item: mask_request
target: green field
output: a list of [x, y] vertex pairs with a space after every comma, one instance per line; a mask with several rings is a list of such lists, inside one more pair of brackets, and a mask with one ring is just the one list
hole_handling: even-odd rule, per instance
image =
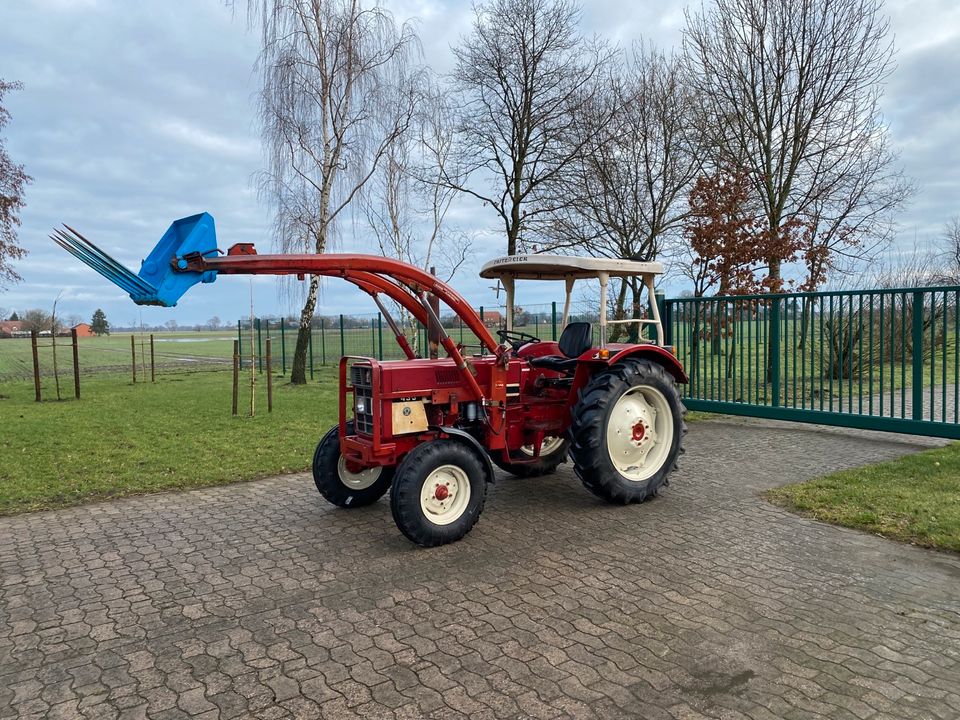
[[[92, 500], [164, 490], [207, 486], [308, 469], [319, 436], [336, 423], [336, 373], [331, 368], [320, 373], [318, 382], [294, 387], [277, 378], [273, 413], [266, 413], [265, 381], [259, 384], [257, 417], [232, 417], [230, 373], [185, 373], [160, 377], [157, 383], [132, 383], [110, 376], [92, 378], [84, 382], [81, 400], [35, 402], [31, 382], [0, 383], [0, 513], [14, 513], [81, 503]], [[241, 391], [241, 412], [249, 408], [249, 395]]]
[[[246, 326], [241, 333], [229, 328], [213, 331], [154, 332], [154, 359], [156, 372], [221, 369], [230, 371], [234, 340], [239, 339], [241, 360], [245, 367], [251, 355], [251, 334]], [[368, 328], [314, 328], [308, 350], [313, 361], [308, 364], [316, 375], [323, 367], [335, 365], [341, 354], [371, 356], [383, 359], [401, 359], [403, 355], [387, 325], [374, 323]], [[139, 380], [150, 373], [150, 333], [115, 333], [109, 336], [78, 339], [81, 376], [114, 373], [131, 377], [134, 354], [131, 350], [132, 334]], [[274, 369], [279, 372], [289, 371], [296, 343], [296, 331], [288, 327], [282, 332], [279, 324], [263, 322], [252, 338], [259, 369], [264, 369], [267, 339], [272, 338], [272, 360]], [[30, 380], [33, 375], [31, 342], [28, 338], [0, 339], [0, 381]], [[72, 382], [72, 361], [70, 337], [57, 338], [57, 364], [62, 382]], [[53, 376], [53, 352], [50, 338], [40, 338], [39, 356], [40, 370], [46, 381]], [[478, 352], [479, 344], [474, 334], [465, 328], [456, 327], [448, 330], [454, 341], [465, 344], [469, 352]], [[549, 324], [516, 328], [548, 339], [552, 336]]]
[[890, 538], [922, 546], [960, 552], [960, 442], [871, 466], [843, 471], [812, 481], [769, 490], [766, 496], [774, 503], [818, 520], [875, 533]]

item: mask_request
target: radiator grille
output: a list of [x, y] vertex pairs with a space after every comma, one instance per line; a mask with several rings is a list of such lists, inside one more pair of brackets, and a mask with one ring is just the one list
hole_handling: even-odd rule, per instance
[[462, 379], [460, 372], [457, 368], [437, 368], [435, 376], [437, 385], [441, 386], [448, 385], [458, 385], [461, 383]]
[[[374, 429], [372, 368], [368, 365], [354, 364], [351, 369], [352, 383], [354, 387], [354, 405], [355, 433], [373, 435]], [[356, 410], [361, 404], [363, 408], [363, 413]]]

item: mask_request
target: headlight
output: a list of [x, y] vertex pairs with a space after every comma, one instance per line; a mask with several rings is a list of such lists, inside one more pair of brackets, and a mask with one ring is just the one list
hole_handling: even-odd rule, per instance
[[364, 414], [366, 411], [365, 398], [360, 398], [356, 400], [355, 406], [355, 410], [357, 414]]

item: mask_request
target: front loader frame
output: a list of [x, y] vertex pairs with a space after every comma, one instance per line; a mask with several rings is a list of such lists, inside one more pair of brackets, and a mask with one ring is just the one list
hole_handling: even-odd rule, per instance
[[[251, 243], [234, 244], [225, 253], [216, 247], [213, 218], [205, 213], [175, 221], [135, 275], [70, 227], [54, 232], [55, 242], [124, 290], [139, 304], [173, 306], [192, 285], [215, 281], [218, 275], [281, 275], [339, 277], [369, 294], [383, 314], [407, 361], [381, 362], [368, 357], [344, 356], [339, 363], [338, 423], [322, 437], [313, 458], [313, 478], [325, 499], [341, 507], [357, 507], [377, 501], [389, 489], [394, 519], [405, 536], [422, 545], [436, 545], [462, 538], [479, 518], [494, 463], [514, 476], [531, 477], [551, 472], [570, 455], [577, 474], [592, 493], [614, 502], [638, 502], [657, 494], [682, 449], [682, 406], [675, 385], [688, 381], [684, 369], [664, 344], [656, 307], [652, 318], [629, 320], [656, 325], [657, 343], [606, 343], [605, 289], [608, 278], [642, 275], [649, 293], [662, 266], [654, 263], [562, 256], [515, 256], [491, 261], [481, 271], [481, 277], [502, 277], [507, 291], [507, 322], [498, 342], [470, 304], [451, 285], [412, 265], [382, 256], [343, 254], [258, 254]], [[515, 279], [565, 279], [564, 333], [557, 342], [511, 332]], [[382, 301], [385, 296], [425, 326], [436, 327], [447, 359], [419, 359]], [[588, 322], [569, 323], [570, 293], [575, 279], [601, 280], [601, 341], [596, 348]], [[482, 354], [468, 358], [442, 327], [432, 297], [444, 302], [479, 341]], [[657, 448], [655, 463], [645, 465], [650, 448]], [[637, 468], [652, 475], [630, 479]]]

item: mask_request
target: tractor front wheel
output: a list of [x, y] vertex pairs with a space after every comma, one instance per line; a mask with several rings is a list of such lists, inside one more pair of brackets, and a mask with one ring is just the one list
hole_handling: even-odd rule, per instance
[[570, 450], [575, 470], [585, 487], [599, 497], [617, 503], [640, 502], [654, 496], [665, 483], [681, 452], [685, 428], [683, 420], [684, 409], [673, 378], [662, 365], [646, 360], [627, 359], [594, 376], [584, 389], [573, 411], [574, 421], [570, 431], [572, 439]]
[[[360, 507], [374, 503], [389, 489], [394, 473], [394, 468], [378, 466], [354, 472], [349, 469], [341, 453], [339, 435], [339, 426], [334, 426], [321, 440], [316, 449], [312, 465], [313, 476], [317, 489], [327, 501], [339, 507], [348, 508]], [[347, 424], [347, 434], [353, 433], [353, 425], [352, 421]]]
[[430, 547], [453, 542], [465, 536], [478, 520], [484, 505], [487, 482], [487, 470], [482, 459], [471, 449], [461, 442], [447, 438], [421, 444], [407, 454], [398, 466], [391, 490], [391, 510], [399, 530], [409, 539], [420, 546]]

